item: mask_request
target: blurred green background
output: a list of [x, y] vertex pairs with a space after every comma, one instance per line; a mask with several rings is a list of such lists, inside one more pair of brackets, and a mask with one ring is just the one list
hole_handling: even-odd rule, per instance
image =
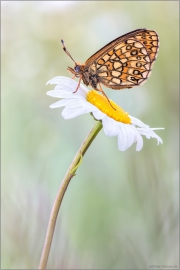
[[61, 182], [72, 160], [85, 137], [94, 125], [94, 120], [89, 114], [65, 121], [61, 116], [62, 109], [51, 110], [48, 106], [57, 100], [46, 95], [47, 91], [55, 87], [51, 85], [45, 85], [48, 80], [56, 76], [71, 76], [67, 70], [67, 66], [74, 66], [70, 58], [63, 52], [60, 39], [63, 38], [69, 51], [75, 60], [83, 63], [94, 53], [112, 40], [130, 31], [140, 28], [145, 28], [157, 31], [160, 39], [160, 50], [151, 75], [147, 82], [139, 87], [122, 91], [114, 91], [104, 88], [107, 95], [132, 115], [153, 127], [165, 127], [156, 133], [163, 139], [163, 145], [157, 146], [156, 139], [144, 140], [144, 148], [139, 152], [135, 152], [135, 144], [125, 152], [120, 152], [117, 147], [117, 138], [106, 137], [102, 130], [84, 157], [81, 165], [66, 192], [58, 218], [47, 268], [54, 269], [138, 269], [179, 267], [178, 232], [179, 195], [178, 191], [179, 161], [178, 151], [179, 147], [179, 123], [178, 119], [179, 101], [179, 6], [179, 1], [86, 1], [36, 1], [1, 1], [1, 27], [2, 105], [2, 173], [2, 189], [1, 196], [2, 208], [1, 249], [2, 269], [37, 269], [39, 262], [52, 206]]

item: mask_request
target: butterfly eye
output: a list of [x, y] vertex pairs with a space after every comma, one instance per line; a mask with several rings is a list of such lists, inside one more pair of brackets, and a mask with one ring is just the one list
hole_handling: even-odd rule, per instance
[[74, 68], [74, 69], [78, 74], [80, 71], [80, 66], [76, 65]]

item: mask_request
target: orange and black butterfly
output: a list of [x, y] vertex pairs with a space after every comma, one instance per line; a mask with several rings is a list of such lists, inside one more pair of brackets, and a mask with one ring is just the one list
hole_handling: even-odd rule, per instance
[[83, 64], [74, 61], [72, 57], [66, 49], [63, 39], [62, 41], [64, 51], [71, 57], [75, 64], [75, 68], [68, 67], [69, 71], [74, 74], [74, 77], [80, 77], [79, 81], [78, 86], [75, 92], [77, 91], [80, 84], [81, 78], [86, 86], [90, 85], [96, 90], [102, 92], [106, 96], [101, 87], [101, 83], [102, 84], [111, 89], [120, 90], [126, 88], [131, 88], [140, 85], [146, 81], [150, 74], [153, 64], [156, 59], [157, 54], [159, 46], [159, 41], [158, 36], [156, 32], [152, 30], [142, 29], [138, 29], [117, 38], [109, 43], [94, 54]]

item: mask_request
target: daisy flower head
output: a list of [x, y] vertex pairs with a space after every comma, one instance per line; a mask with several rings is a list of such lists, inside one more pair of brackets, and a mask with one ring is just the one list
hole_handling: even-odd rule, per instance
[[143, 141], [142, 136], [144, 136], [148, 139], [152, 138], [156, 138], [158, 144], [162, 143], [162, 139], [153, 131], [161, 128], [151, 128], [138, 119], [131, 116], [111, 100], [112, 107], [106, 98], [94, 90], [89, 90], [84, 86], [80, 84], [77, 92], [73, 93], [76, 89], [78, 84], [75, 80], [65, 77], [60, 76], [54, 78], [47, 82], [47, 84], [56, 84], [54, 90], [48, 91], [46, 95], [53, 97], [62, 99], [50, 105], [50, 108], [54, 108], [65, 107], [62, 112], [63, 119], [70, 119], [83, 114], [88, 113], [92, 113], [94, 118], [102, 122], [104, 132], [106, 136], [117, 136], [118, 142], [118, 148], [120, 151], [124, 151], [128, 149], [133, 143], [136, 143], [136, 151], [140, 151], [143, 146]]

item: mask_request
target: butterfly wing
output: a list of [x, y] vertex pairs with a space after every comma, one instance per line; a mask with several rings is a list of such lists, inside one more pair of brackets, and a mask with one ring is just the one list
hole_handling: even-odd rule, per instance
[[85, 67], [90, 69], [90, 73], [96, 73], [99, 82], [100, 82], [109, 88], [120, 90], [126, 88], [131, 88], [135, 86], [140, 85], [149, 77], [152, 66], [158, 51], [158, 38], [157, 34], [153, 31], [148, 30], [144, 29], [139, 29], [118, 38], [108, 44], [88, 59], [85, 64]]
[[148, 30], [135, 34], [135, 39], [136, 39], [142, 43], [145, 47], [146, 48], [148, 53], [150, 57], [151, 63], [152, 63], [156, 60], [157, 52], [158, 54], [159, 44], [159, 40], [158, 36], [156, 32], [151, 30]]

